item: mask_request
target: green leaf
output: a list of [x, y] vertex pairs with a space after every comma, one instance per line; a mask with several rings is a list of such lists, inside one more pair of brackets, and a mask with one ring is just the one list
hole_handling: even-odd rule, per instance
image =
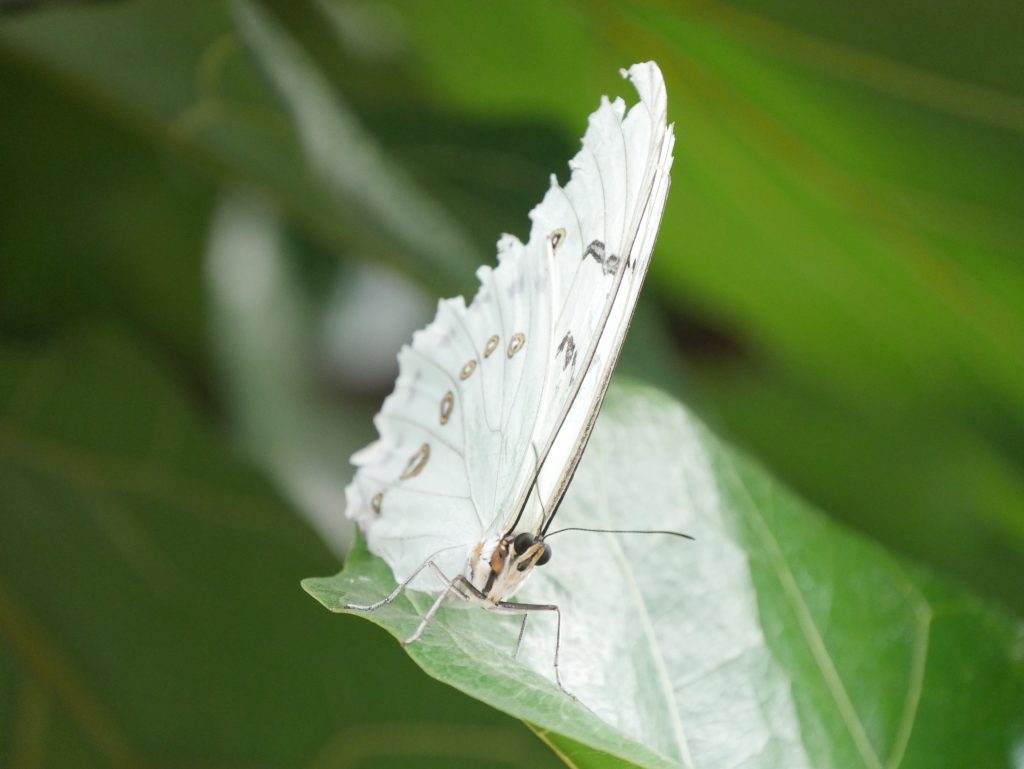
[[[922, 425], [916, 416], [904, 413], [889, 414], [884, 422], [865, 404], [838, 404], [819, 389], [776, 370], [745, 366], [726, 371], [704, 372], [701, 381], [719, 405], [717, 429], [742, 435], [754, 455], [774, 457], [774, 471], [785, 477], [802, 479], [801, 492], [815, 499], [836, 499], [828, 514], [862, 528], [892, 548], [940, 560], [953, 573], [968, 575], [974, 588], [999, 598], [1014, 609], [1020, 604], [1020, 554], [1024, 536], [1024, 517], [1020, 513], [1020, 471], [1012, 456], [996, 450], [968, 426], [935, 421]], [[998, 527], [999, 535], [974, 513], [984, 510]], [[961, 511], [955, 516], [938, 514], [943, 510]]]
[[209, 427], [162, 365], [119, 331], [87, 331], [37, 352], [5, 346], [0, 353], [0, 764], [4, 766], [207, 767], [404, 767], [552, 767], [560, 764], [522, 725], [423, 676], [392, 644], [381, 644], [378, 631], [363, 623], [339, 623], [313, 605], [298, 586], [301, 575], [336, 563], [326, 548]]
[[[1024, 626], [822, 517], [715, 438], [678, 404], [650, 389], [620, 385], [613, 389], [556, 523], [560, 526], [670, 529], [695, 535], [693, 543], [666, 536], [565, 533], [553, 540], [554, 559], [535, 574], [520, 599], [560, 605], [563, 617], [560, 669], [565, 686], [581, 699], [574, 703], [552, 683], [553, 621], [549, 615], [530, 619], [520, 663], [511, 656], [518, 624], [512, 619], [457, 605], [446, 606], [408, 654], [431, 675], [530, 723], [577, 766], [733, 766], [891, 769], [942, 765], [1012, 767], [1024, 732]], [[341, 575], [304, 581], [304, 587], [330, 610], [343, 611], [346, 603], [370, 603], [388, 594], [395, 584], [386, 563], [361, 550], [352, 553]], [[399, 638], [409, 637], [432, 602], [433, 595], [409, 591], [390, 605], [365, 615]]]

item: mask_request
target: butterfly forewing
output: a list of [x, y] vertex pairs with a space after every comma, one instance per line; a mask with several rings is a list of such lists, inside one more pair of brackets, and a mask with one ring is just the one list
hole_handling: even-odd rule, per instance
[[468, 552], [481, 538], [516, 531], [539, 531], [556, 508], [585, 445], [631, 317], [650, 256], [667, 191], [673, 135], [666, 123], [664, 84], [656, 64], [636, 64], [628, 73], [642, 98], [627, 114], [623, 100], [605, 100], [590, 118], [582, 148], [570, 164], [572, 175], [563, 189], [554, 177], [545, 198], [531, 213], [532, 227], [527, 245], [507, 234], [498, 243], [498, 267], [478, 270], [481, 287], [468, 309], [460, 298], [441, 302], [436, 319], [400, 355], [400, 377], [376, 421], [381, 438], [352, 459], [360, 467], [348, 493], [348, 514], [362, 525], [370, 550], [385, 558], [398, 579], [403, 579], [441, 548], [455, 546], [438, 559], [453, 575], [463, 572]]
[[[553, 473], [558, 467], [558, 475], [550, 494], [545, 494], [547, 517], [544, 531], [564, 494], [590, 434], [632, 316], [654, 246], [668, 189], [674, 137], [670, 127], [665, 128], [664, 91], [659, 75], [656, 82], [650, 84], [654, 100], [646, 101], [630, 112], [622, 126], [627, 146], [633, 146], [650, 136], [652, 153], [636, 190], [637, 204], [634, 208], [635, 219], [627, 230], [622, 245], [623, 250], [621, 283], [611, 289], [607, 316], [594, 346], [594, 355], [575, 399], [569, 401], [565, 419], [555, 437], [547, 465]], [[654, 119], [639, 108], [652, 103], [661, 107]], [[644, 81], [636, 76], [634, 67], [634, 79], [642, 94]]]
[[524, 492], [539, 497], [549, 518], [555, 511], [585, 445], [608, 384], [646, 272], [667, 191], [673, 136], [666, 124], [664, 87], [655, 65], [637, 65], [629, 73], [645, 99], [624, 117], [624, 103], [605, 101], [591, 117], [581, 152], [572, 160], [573, 176], [563, 191], [554, 184], [542, 203], [530, 214], [534, 222], [530, 245], [542, 240], [544, 233], [557, 232], [560, 221], [569, 220], [567, 243], [579, 244], [576, 253], [555, 251], [556, 311], [553, 337], [562, 353], [548, 370], [546, 392], [551, 394], [543, 431], [549, 441], [541, 447], [542, 465], [536, 488]]

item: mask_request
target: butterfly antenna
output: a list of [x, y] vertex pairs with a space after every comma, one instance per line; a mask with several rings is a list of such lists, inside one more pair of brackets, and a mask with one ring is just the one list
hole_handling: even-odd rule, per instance
[[546, 534], [544, 538], [549, 538], [557, 534], [570, 531], [590, 532], [595, 533], [630, 534], [660, 534], [674, 536], [691, 540], [696, 540], [693, 536], [680, 532], [665, 530], [635, 530], [613, 529], [605, 529], [578, 527], [566, 527]]

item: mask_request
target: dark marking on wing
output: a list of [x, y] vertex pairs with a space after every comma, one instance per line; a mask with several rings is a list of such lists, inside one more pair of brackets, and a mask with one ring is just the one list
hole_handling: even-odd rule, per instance
[[563, 371], [571, 365], [575, 367], [577, 355], [577, 349], [570, 330], [562, 339], [556, 351], [556, 359], [559, 354], [563, 355]]
[[550, 234], [549, 238], [552, 254], [556, 253], [566, 237], [566, 232], [564, 228], [558, 228]]
[[606, 275], [610, 275], [615, 274], [619, 266], [620, 258], [614, 254], [607, 254], [604, 243], [599, 240], [593, 240], [587, 247], [584, 253], [584, 259], [589, 256], [593, 258], [602, 268], [602, 272]]

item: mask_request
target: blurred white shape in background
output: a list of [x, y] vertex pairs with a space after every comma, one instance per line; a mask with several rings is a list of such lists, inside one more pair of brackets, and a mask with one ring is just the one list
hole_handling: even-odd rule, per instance
[[390, 392], [398, 375], [397, 354], [402, 344], [410, 341], [413, 331], [425, 325], [429, 321], [433, 307], [424, 293], [401, 275], [389, 269], [363, 263], [345, 280], [337, 280], [326, 307], [321, 327], [321, 359], [331, 378], [355, 390]]
[[[223, 399], [240, 445], [337, 554], [342, 555], [352, 542], [353, 530], [344, 515], [344, 489], [353, 474], [347, 457], [373, 437], [372, 416], [397, 375], [396, 350], [429, 318], [430, 302], [411, 285], [390, 271], [338, 261], [333, 285], [324, 302], [305, 289], [298, 258], [292, 253], [276, 210], [252, 196], [232, 192], [224, 196], [213, 217], [207, 251], [207, 274], [211, 301], [212, 339], [223, 382]], [[337, 381], [350, 394], [332, 396], [329, 379]], [[386, 388], [370, 397], [352, 398], [351, 390], [365, 391]]]
[[408, 35], [401, 14], [391, 6], [374, 2], [356, 2], [333, 0], [316, 0], [315, 4], [328, 20], [340, 45], [348, 52], [370, 61], [394, 59], [407, 52], [409, 47]]

